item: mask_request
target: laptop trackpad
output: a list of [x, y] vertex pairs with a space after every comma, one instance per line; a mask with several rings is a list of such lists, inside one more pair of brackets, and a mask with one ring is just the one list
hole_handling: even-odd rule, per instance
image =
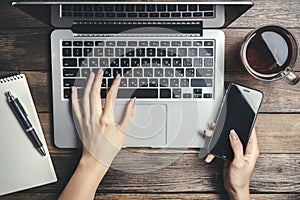
[[[167, 105], [163, 104], [155, 104], [151, 105], [135, 105], [135, 112], [133, 122], [131, 127], [127, 134], [127, 139], [123, 147], [161, 147], [166, 144], [167, 132], [166, 127], [167, 121]], [[122, 116], [122, 114], [126, 106], [127, 105], [116, 105], [115, 112], [116, 110], [116, 117]], [[120, 121], [120, 119], [116, 121]]]

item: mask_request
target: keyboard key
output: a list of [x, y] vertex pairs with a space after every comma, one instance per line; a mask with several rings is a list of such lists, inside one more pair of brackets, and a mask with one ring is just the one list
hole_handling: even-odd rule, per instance
[[158, 79], [156, 78], [151, 78], [153, 79], [149, 79], [149, 87], [158, 87]]
[[178, 7], [178, 11], [187, 11], [187, 5], [179, 4]]
[[169, 80], [165, 78], [161, 78], [163, 79], [160, 79], [160, 87], [169, 87]]
[[95, 13], [95, 17], [99, 18], [103, 18], [104, 17], [104, 13]]
[[168, 56], [173, 57], [177, 56], [176, 55], [176, 48], [168, 48]]
[[126, 41], [117, 41], [117, 46], [126, 46]]
[[73, 56], [76, 57], [81, 57], [82, 55], [82, 49], [80, 48], [73, 48]]
[[129, 59], [127, 58], [122, 58], [121, 61], [121, 66], [124, 67], [129, 67]]
[[190, 41], [182, 41], [182, 46], [191, 46], [192, 44], [192, 42]]
[[89, 76], [91, 72], [90, 68], [82, 68], [81, 71], [81, 76], [84, 77], [89, 77]]
[[192, 4], [188, 6], [190, 12], [191, 11], [197, 11], [198, 7], [198, 5], [194, 4]]
[[84, 46], [94, 46], [94, 42], [92, 41], [84, 41]]
[[173, 61], [173, 67], [181, 67], [182, 65], [181, 58], [174, 58]]
[[93, 49], [91, 48], [84, 48], [84, 56], [87, 57], [92, 57], [93, 55]]
[[152, 67], [160, 67], [161, 65], [161, 59], [159, 58], [152, 58]]
[[213, 56], [213, 48], [200, 48], [199, 51], [199, 55], [202, 56]]
[[139, 68], [135, 69], [134, 70], [134, 77], [142, 77], [143, 75], [143, 69]]
[[196, 94], [202, 94], [202, 89], [200, 88], [194, 88], [193, 93]]
[[114, 68], [113, 71], [113, 77], [115, 77], [119, 74], [121, 77], [122, 75], [122, 69], [120, 68]]
[[205, 41], [204, 44], [204, 46], [213, 46], [214, 44], [214, 42], [212, 41]]
[[116, 48], [115, 51], [115, 56], [118, 57], [124, 57], [124, 48]]
[[84, 87], [86, 82], [85, 79], [64, 79], [63, 82], [64, 87], [70, 87], [75, 86], [80, 87]]
[[170, 41], [162, 41], [160, 42], [161, 46], [170, 46]]
[[125, 5], [125, 10], [128, 11], [134, 11], [134, 7], [135, 9], [134, 5], [128, 4], [130, 5]]
[[211, 69], [207, 69], [197, 68], [196, 71], [196, 77], [212, 77], [213, 75], [213, 70]]
[[71, 11], [72, 9], [72, 5], [68, 4], [63, 4], [62, 6], [62, 10], [65, 11]]
[[81, 41], [73, 41], [73, 46], [83, 46], [83, 42]]
[[138, 86], [137, 83], [137, 79], [135, 78], [130, 78], [129, 80], [128, 78], [128, 83], [129, 87], [137, 87]]
[[94, 56], [98, 57], [102, 57], [104, 55], [103, 52], [103, 48], [94, 48]]
[[202, 58], [194, 58], [194, 67], [202, 67]]
[[134, 57], [135, 55], [135, 53], [134, 48], [126, 48], [126, 56], [129, 57]]
[[193, 15], [190, 13], [182, 13], [182, 17], [191, 17]]
[[154, 48], [147, 48], [147, 56], [152, 57], [154, 57], [156, 54], [156, 49]]
[[151, 68], [145, 68], [144, 71], [144, 76], [147, 77], [153, 77], [153, 69]]
[[184, 69], [182, 68], [176, 68], [175, 71], [175, 76], [178, 77], [183, 77], [184, 75]]
[[170, 13], [162, 13], [159, 15], [163, 18], [165, 18], [170, 17]]
[[142, 58], [142, 66], [145, 67], [150, 67], [150, 58]]
[[123, 71], [123, 77], [132, 77], [132, 70], [133, 72], [132, 68], [124, 68]]
[[213, 10], [213, 5], [199, 5], [199, 10], [203, 11], [212, 10]]
[[202, 96], [205, 98], [212, 98], [212, 94], [210, 93], [206, 93]]
[[180, 86], [183, 87], [189, 87], [189, 79], [180, 79]]
[[136, 18], [138, 16], [137, 13], [128, 13], [128, 17], [131, 18]]
[[89, 4], [85, 4], [84, 6], [83, 4], [83, 11], [92, 11], [93, 10], [93, 6]]
[[88, 65], [88, 59], [84, 58], [79, 58], [79, 66], [82, 67], [87, 67]]
[[106, 16], [108, 18], [114, 18], [115, 17], [115, 13], [106, 13], [105, 17]]
[[140, 65], [140, 59], [138, 58], [132, 58], [131, 61], [131, 67], [139, 67]]
[[66, 77], [79, 77], [80, 76], [79, 71], [80, 70], [75, 68], [71, 69], [63, 69], [63, 76]]
[[179, 79], [175, 78], [171, 78], [170, 81], [170, 86], [173, 87], [179, 87]]
[[116, 42], [115, 44], [115, 41], [106, 41], [106, 46], [115, 46]]
[[109, 68], [107, 68], [103, 70], [103, 77], [111, 77], [112, 76], [111, 69]]
[[202, 15], [202, 12], [194, 12], [193, 15], [193, 17], [202, 17], [203, 13]]
[[150, 15], [148, 15], [152, 18], [156, 18], [159, 17], [159, 13], [150, 13]]
[[171, 98], [171, 89], [160, 89], [160, 98]]
[[139, 87], [148, 87], [148, 79], [144, 78], [140, 78], [142, 79], [139, 79]]
[[102, 79], [101, 87], [104, 88], [102, 87], [107, 87], [107, 82], [105, 78], [102, 78]]
[[147, 88], [143, 89], [126, 89], [120, 88], [118, 91], [117, 98], [134, 98], [132, 97], [141, 98], [158, 98], [158, 89], [145, 89]]
[[154, 76], [157, 77], [163, 77], [163, 69], [161, 68], [155, 68], [154, 71]]
[[179, 41], [172, 41], [171, 44], [173, 46], [180, 46], [181, 44], [181, 42]]
[[164, 5], [158, 4], [157, 7], [157, 11], [166, 11], [166, 5]]
[[69, 99], [71, 98], [71, 89], [64, 89], [64, 98]]
[[109, 66], [109, 62], [107, 58], [100, 58], [100, 67], [108, 67]]
[[212, 87], [212, 79], [191, 79], [191, 86], [194, 87]]
[[102, 99], [106, 98], [107, 93], [106, 90], [107, 89], [101, 89], [100, 94], [100, 95]]
[[181, 17], [181, 13], [171, 13], [171, 17], [176, 18], [177, 18]]
[[202, 41], [193, 41], [193, 46], [202, 46]]
[[147, 18], [148, 17], [148, 13], [139, 13], [139, 17], [142, 18]]
[[172, 4], [168, 5], [168, 11], [176, 11], [176, 6], [177, 5]]
[[159, 46], [159, 42], [157, 41], [150, 41], [150, 46]]
[[119, 67], [119, 59], [117, 58], [111, 58], [110, 61], [110, 67]]
[[137, 46], [137, 41], [128, 41], [128, 46]]
[[192, 59], [190, 58], [184, 58], [183, 61], [183, 66], [186, 67], [192, 67]]
[[94, 7], [94, 11], [103, 11], [103, 5], [99, 4], [95, 4]]
[[120, 82], [120, 87], [127, 87], [127, 79], [126, 78], [122, 78]]
[[109, 79], [108, 80], [108, 86], [106, 87], [111, 87], [112, 83], [113, 85], [114, 80], [115, 79], [111, 78]]
[[72, 42], [70, 41], [63, 41], [62, 44], [62, 46], [72, 46]]
[[139, 48], [137, 49], [136, 50], [136, 56], [140, 57], [144, 57], [145, 55], [145, 48]]
[[145, 5], [136, 5], [136, 11], [141, 12], [141, 11], [145, 11]]
[[104, 11], [113, 11], [114, 10], [114, 6], [111, 4], [105, 4], [104, 7]]
[[62, 14], [63, 17], [68, 17], [72, 16], [72, 12], [69, 12], [63, 11]]
[[213, 60], [213, 58], [205, 58], [204, 61], [204, 66], [207, 67], [212, 67], [214, 65]]
[[188, 51], [188, 56], [193, 57], [197, 56], [197, 48], [189, 48]]
[[146, 5], [146, 8], [148, 12], [151, 11], [149, 12], [154, 11], [155, 11], [155, 5], [149, 4], [151, 5]]
[[115, 10], [116, 12], [120, 12], [124, 11], [124, 5], [122, 4], [119, 4], [115, 5]]
[[92, 67], [98, 67], [98, 59], [96, 58], [90, 58], [89, 61], [89, 66]]
[[71, 48], [64, 48], [62, 49], [63, 55], [64, 57], [68, 57], [72, 56], [72, 52]]
[[76, 4], [73, 5], [73, 10], [76, 11], [82, 11], [82, 5]]
[[165, 71], [165, 76], [168, 77], [173, 77], [174, 75], [174, 69], [172, 68], [166, 68]]
[[114, 56], [114, 49], [112, 48], [105, 48], [105, 55], [106, 57], [110, 57]]
[[158, 48], [157, 51], [157, 56], [164, 57], [162, 56], [166, 56], [166, 49], [164, 48]]
[[191, 93], [183, 93], [183, 98], [192, 98], [192, 97]]
[[75, 58], [64, 58], [63, 61], [63, 66], [66, 67], [76, 67], [77, 65], [77, 59]]
[[204, 16], [207, 17], [211, 17], [215, 14], [212, 12], [204, 12]]
[[178, 51], [178, 56], [183, 57], [187, 56], [187, 49], [185, 48], [179, 48]]
[[95, 41], [95, 46], [104, 46], [104, 41]]
[[171, 65], [171, 59], [169, 58], [163, 58], [163, 62], [162, 62], [164, 67], [170, 67]]
[[181, 93], [182, 93], [181, 89], [174, 89], [172, 90], [173, 92], [173, 98], [181, 98]]
[[186, 68], [186, 77], [194, 77], [195, 75], [194, 68]]

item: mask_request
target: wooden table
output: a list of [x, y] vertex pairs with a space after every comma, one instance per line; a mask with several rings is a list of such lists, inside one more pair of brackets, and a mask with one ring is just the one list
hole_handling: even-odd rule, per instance
[[[245, 71], [239, 59], [239, 49], [244, 37], [255, 27], [270, 24], [277, 24], [290, 28], [300, 43], [300, 0], [275, 0], [271, 1], [259, 0], [254, 0], [255, 6], [249, 11], [224, 30], [226, 37], [226, 57], [225, 78], [226, 82], [233, 81], [253, 87], [263, 91], [265, 96], [256, 125], [261, 153], [255, 168], [250, 185], [252, 196], [257, 199], [300, 199], [300, 88], [300, 84], [293, 86], [288, 85], [284, 80], [268, 83], [256, 80]], [[56, 199], [63, 189], [75, 168], [80, 155], [80, 150], [68, 150], [56, 148], [53, 143], [52, 109], [50, 47], [49, 38], [51, 29], [43, 24], [22, 13], [18, 10], [10, 6], [11, 1], [3, 0], [0, 4], [0, 67], [1, 73], [20, 71], [27, 76], [34, 100], [53, 161], [59, 182], [2, 197], [0, 199]], [[197, 150], [189, 149], [175, 162], [167, 167], [153, 172], [141, 174], [131, 174], [112, 169], [107, 174], [96, 193], [96, 199], [226, 199], [226, 192], [223, 187], [222, 172], [222, 161], [216, 159], [211, 165], [207, 165], [199, 159]], [[165, 157], [171, 153], [166, 150], [162, 152], [143, 150], [150, 154], [155, 154], [156, 161]], [[300, 72], [300, 64], [298, 61], [296, 71]], [[123, 160], [115, 160], [120, 164]]]

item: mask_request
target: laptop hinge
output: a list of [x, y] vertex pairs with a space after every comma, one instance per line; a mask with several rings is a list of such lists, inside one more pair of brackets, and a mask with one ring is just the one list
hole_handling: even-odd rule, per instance
[[[72, 28], [73, 33], [82, 33], [80, 34], [89, 33], [99, 33], [108, 34], [113, 33], [130, 32], [134, 33], [136, 31], [139, 33], [143, 33], [143, 28], [147, 28], [145, 33], [155, 33], [163, 31], [166, 33], [172, 33], [176, 32], [183, 33], [196, 33], [202, 36], [203, 30], [203, 25], [202, 21], [185, 22], [173, 21], [168, 22], [158, 21], [147, 22], [135, 21], [128, 22], [116, 21], [111, 22], [107, 21], [74, 21]], [[153, 30], [148, 28], [153, 27]]]

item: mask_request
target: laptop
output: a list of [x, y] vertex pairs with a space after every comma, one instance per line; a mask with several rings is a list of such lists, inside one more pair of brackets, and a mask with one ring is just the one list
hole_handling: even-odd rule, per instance
[[51, 34], [52, 80], [54, 143], [58, 148], [74, 148], [81, 147], [81, 142], [74, 127], [73, 116], [71, 112], [70, 87], [74, 85], [78, 88], [79, 94], [82, 94], [87, 78], [92, 71], [97, 72], [100, 66], [104, 71], [104, 76], [100, 95], [104, 99], [116, 74], [121, 74], [121, 81], [115, 108], [115, 119], [117, 123], [121, 120], [129, 98], [136, 97], [134, 123], [129, 131], [124, 147], [179, 148], [200, 148], [204, 146], [204, 139], [200, 133], [207, 128], [209, 123], [215, 120], [224, 92], [224, 52], [225, 36], [221, 29], [227, 26], [245, 12], [252, 6], [252, 2], [124, 2], [114, 1], [112, 2], [14, 2], [13, 5], [37, 19], [54, 28]]

